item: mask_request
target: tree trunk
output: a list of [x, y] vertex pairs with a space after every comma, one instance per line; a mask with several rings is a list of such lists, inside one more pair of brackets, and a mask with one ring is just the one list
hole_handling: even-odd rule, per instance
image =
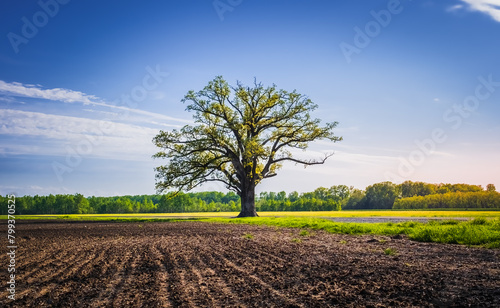
[[249, 185], [243, 188], [240, 196], [241, 200], [241, 211], [237, 217], [258, 217], [258, 214], [256, 213], [255, 204], [255, 185]]

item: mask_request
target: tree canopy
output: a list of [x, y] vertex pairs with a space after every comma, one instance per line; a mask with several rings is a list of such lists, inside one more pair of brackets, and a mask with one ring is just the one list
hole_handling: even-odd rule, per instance
[[266, 87], [255, 81], [253, 87], [247, 87], [238, 82], [233, 88], [219, 75], [202, 90], [197, 92], [189, 91], [182, 102], [188, 103], [187, 110], [194, 113], [195, 125], [186, 125], [181, 130], [162, 131], [152, 140], [161, 150], [154, 157], [168, 159], [168, 164], [156, 167], [156, 188], [158, 192], [174, 189], [178, 191], [190, 190], [204, 183], [212, 181], [222, 182], [227, 188], [236, 192], [241, 198], [241, 210], [240, 217], [257, 216], [255, 209], [255, 186], [265, 179], [276, 176], [283, 163], [287, 161], [305, 165], [323, 164], [332, 154], [327, 154], [322, 158], [306, 160], [293, 157], [291, 149], [306, 149], [309, 143], [316, 140], [325, 139], [335, 142], [343, 139], [334, 135], [333, 130], [337, 125], [337, 121], [320, 126], [320, 120], [312, 118], [310, 112], [318, 107], [306, 96], [293, 91], [278, 90], [275, 85]]

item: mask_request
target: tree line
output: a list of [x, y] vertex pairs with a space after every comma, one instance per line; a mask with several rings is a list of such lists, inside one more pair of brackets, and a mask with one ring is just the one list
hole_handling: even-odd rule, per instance
[[298, 192], [294, 191], [288, 194], [283, 191], [277, 193], [273, 192], [261, 192], [256, 203], [256, 207], [257, 211], [326, 211], [341, 210], [343, 202], [349, 198], [352, 189], [344, 185], [339, 185], [328, 188], [320, 187], [312, 192], [308, 192], [300, 194]]
[[[480, 185], [458, 184], [432, 184], [421, 182], [407, 181], [399, 185], [389, 182], [376, 183], [362, 190], [342, 185], [333, 186], [329, 188], [320, 187], [312, 192], [300, 193], [294, 191], [289, 193], [283, 192], [262, 192], [257, 196], [256, 211], [328, 211], [346, 209], [423, 209], [446, 208], [500, 208], [500, 193], [496, 192], [495, 185], [489, 184], [484, 190]], [[95, 214], [118, 213], [171, 213], [194, 212], [235, 212], [240, 210], [241, 206], [240, 197], [233, 192], [224, 193], [212, 191], [213, 192], [182, 193], [174, 194], [101, 197], [86, 197], [80, 194], [69, 195], [25, 196], [16, 198], [16, 214]], [[0, 196], [0, 204], [7, 204], [7, 196]], [[7, 214], [7, 206], [1, 206], [1, 215]]]
[[433, 184], [422, 182], [405, 181], [401, 184], [397, 185], [391, 182], [385, 182], [377, 183], [367, 187], [364, 191], [353, 189], [350, 196], [343, 209], [414, 209], [437, 208], [500, 208], [500, 195], [493, 184], [488, 184], [485, 191], [480, 185], [460, 184]]
[[[68, 195], [24, 196], [16, 198], [16, 214], [26, 215], [35, 214], [97, 214], [120, 213], [172, 213], [195, 212], [235, 212], [240, 210], [241, 206], [240, 197], [233, 192], [224, 193], [212, 191], [210, 192], [186, 193], [155, 195], [118, 196], [110, 197], [85, 197], [80, 194]], [[313, 192], [303, 193], [293, 192], [288, 195], [284, 192], [264, 192], [260, 194], [257, 203], [257, 210], [262, 211], [318, 211], [341, 210], [341, 201], [348, 197], [349, 190], [347, 186], [335, 186], [329, 189], [319, 188]], [[0, 204], [7, 204], [7, 197], [0, 196]], [[1, 215], [7, 214], [7, 207], [1, 207]]]
[[[173, 194], [155, 195], [117, 196], [109, 197], [85, 197], [81, 194], [67, 195], [28, 196], [16, 197], [16, 214], [97, 214], [120, 213], [166, 213], [201, 212], [237, 211], [239, 204], [239, 197], [233, 192], [224, 193], [212, 191], [214, 192], [208, 192], [190, 193], [186, 194], [182, 192], [174, 196]], [[7, 204], [7, 198], [0, 196], [0, 204]], [[7, 214], [7, 207], [1, 207], [1, 215]]]
[[500, 193], [494, 192], [483, 191], [479, 192], [452, 192], [441, 194], [435, 194], [423, 196], [417, 196], [399, 199], [396, 200], [392, 209], [425, 209], [448, 208], [470, 209], [475, 208], [485, 209], [500, 208]]

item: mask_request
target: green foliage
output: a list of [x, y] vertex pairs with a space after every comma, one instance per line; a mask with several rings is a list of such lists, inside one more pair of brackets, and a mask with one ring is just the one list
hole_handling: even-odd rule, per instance
[[345, 205], [341, 208], [348, 210], [357, 209], [361, 208], [364, 204], [365, 192], [361, 190], [357, 189], [351, 189], [350, 191], [350, 195], [347, 199], [346, 198], [344, 203]]
[[384, 254], [387, 255], [388, 255], [392, 256], [397, 254], [397, 250], [393, 248], [387, 248], [384, 250]]
[[483, 225], [487, 224], [487, 222], [486, 218], [482, 217], [477, 217], [470, 221], [471, 224], [476, 225]]
[[343, 202], [349, 198], [350, 190], [346, 185], [339, 185], [337, 186], [333, 186], [328, 189], [323, 187], [318, 188], [314, 191], [300, 194], [296, 192], [292, 192], [287, 196], [284, 191], [278, 193], [270, 192], [262, 192], [256, 204], [257, 211], [336, 211], [341, 210]]
[[[187, 194], [180, 193], [176, 195], [148, 195], [105, 197], [85, 197], [81, 194], [71, 195], [28, 196], [16, 197], [16, 214], [24, 215], [37, 214], [101, 214], [150, 213], [172, 213], [195, 212], [238, 211], [240, 206], [239, 197], [232, 192], [226, 194], [218, 192], [202, 192]], [[0, 207], [0, 214], [6, 214], [7, 207]]]
[[[496, 195], [487, 195], [480, 185], [458, 184], [432, 184], [421, 182], [404, 181], [402, 184], [396, 185], [390, 182], [384, 182], [375, 184], [367, 187], [366, 191], [352, 190], [350, 196], [345, 202], [343, 209], [417, 209], [452, 208], [500, 208], [500, 204]], [[494, 184], [490, 184], [486, 187], [488, 192], [495, 192]]]
[[[419, 196], [424, 196], [436, 194], [444, 194], [452, 192], [480, 192], [484, 190], [480, 185], [458, 184], [432, 184], [421, 182], [406, 181], [399, 185], [398, 184], [399, 195], [401, 198], [405, 198]], [[491, 187], [489, 186], [494, 184], [490, 184], [486, 187]]]
[[242, 216], [255, 216], [254, 189], [262, 180], [275, 176], [284, 162], [289, 161], [306, 165], [322, 164], [329, 156], [316, 160], [303, 160], [293, 157], [289, 149], [306, 149], [309, 143], [316, 140], [326, 139], [335, 142], [343, 139], [334, 135], [333, 130], [338, 122], [328, 123], [320, 127], [320, 120], [311, 117], [310, 113], [318, 106], [305, 96], [294, 91], [277, 90], [275, 85], [268, 87], [254, 81], [253, 87], [245, 87], [240, 83], [232, 87], [219, 75], [201, 91], [189, 91], [182, 101], [187, 104], [187, 110], [192, 112], [196, 125], [186, 125], [181, 130], [161, 131], [152, 141], [161, 150], [152, 157], [168, 159], [168, 164], [156, 168], [156, 188], [158, 192], [190, 190], [204, 183], [214, 181], [222, 182], [227, 188], [238, 193], [242, 200]]
[[346, 209], [391, 209], [398, 194], [396, 185], [390, 182], [384, 182], [380, 183], [377, 183], [367, 187], [365, 192], [357, 190], [352, 190], [352, 199], [347, 200], [346, 205]]
[[469, 221], [451, 225], [443, 223], [426, 224], [408, 234], [411, 239], [420, 241], [458, 244], [471, 245], [483, 245], [488, 248], [493, 243], [500, 241], [500, 219], [493, 220], [477, 219]]
[[[201, 212], [235, 212], [240, 210], [241, 206], [240, 197], [233, 192], [224, 193], [212, 191], [212, 192], [183, 193], [160, 195], [148, 195], [101, 197], [94, 196], [86, 198], [80, 194], [73, 195], [25, 196], [16, 198], [16, 213], [25, 215], [36, 214], [100, 214], [153, 213], [178, 213]], [[348, 196], [343, 186], [334, 186], [327, 190], [327, 194], [319, 194], [323, 189], [314, 192], [300, 194], [293, 192], [287, 196], [285, 192], [275, 193], [262, 193], [260, 199], [257, 203], [259, 211], [328, 211], [341, 209], [341, 204]], [[7, 207], [0, 208], [0, 214], [7, 214]], [[6, 199], [0, 195], [0, 200]]]
[[423, 196], [417, 196], [399, 199], [395, 201], [393, 209], [423, 209], [446, 208], [459, 208], [463, 209], [472, 208], [480, 208], [485, 209], [500, 208], [500, 193], [494, 191], [490, 192], [484, 191], [478, 192], [452, 192], [441, 194], [435, 194]]
[[308, 236], [311, 234], [306, 230], [302, 230], [299, 232], [299, 236]]
[[490, 249], [499, 249], [500, 247], [500, 241], [494, 241], [496, 242], [492, 242], [490, 243], [484, 244], [484, 247]]
[[458, 220], [448, 219], [447, 220], [443, 220], [439, 223], [442, 225], [456, 225], [460, 223]]
[[372, 209], [391, 209], [397, 196], [396, 185], [390, 182], [382, 182], [367, 187], [365, 197], [366, 199], [365, 204], [365, 208]]

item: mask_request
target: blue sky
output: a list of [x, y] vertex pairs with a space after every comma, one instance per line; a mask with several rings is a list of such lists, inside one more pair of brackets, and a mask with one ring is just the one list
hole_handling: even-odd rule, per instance
[[[343, 184], [363, 189], [373, 183], [389, 180], [398, 183], [404, 180], [480, 184], [492, 183], [500, 188], [500, 39], [500, 0], [459, 0], [281, 1], [220, 0], [136, 1], [72, 1], [65, 0], [10, 1], [0, 3], [0, 193], [32, 194], [81, 193], [88, 195], [154, 194], [154, 167], [164, 162], [150, 158], [156, 151], [150, 139], [161, 129], [168, 131], [193, 122], [181, 99], [190, 90], [200, 90], [217, 75], [222, 75], [230, 83], [259, 81], [308, 95], [320, 108], [313, 114], [326, 122], [340, 121], [336, 133], [345, 139], [339, 143], [319, 142], [312, 144], [307, 152], [296, 153], [302, 157], [322, 157], [325, 152], [336, 152], [324, 165], [305, 168], [293, 164], [285, 165], [278, 176], [260, 184], [259, 191], [311, 191], [318, 187]], [[212, 183], [203, 190], [225, 190], [222, 185]]]

